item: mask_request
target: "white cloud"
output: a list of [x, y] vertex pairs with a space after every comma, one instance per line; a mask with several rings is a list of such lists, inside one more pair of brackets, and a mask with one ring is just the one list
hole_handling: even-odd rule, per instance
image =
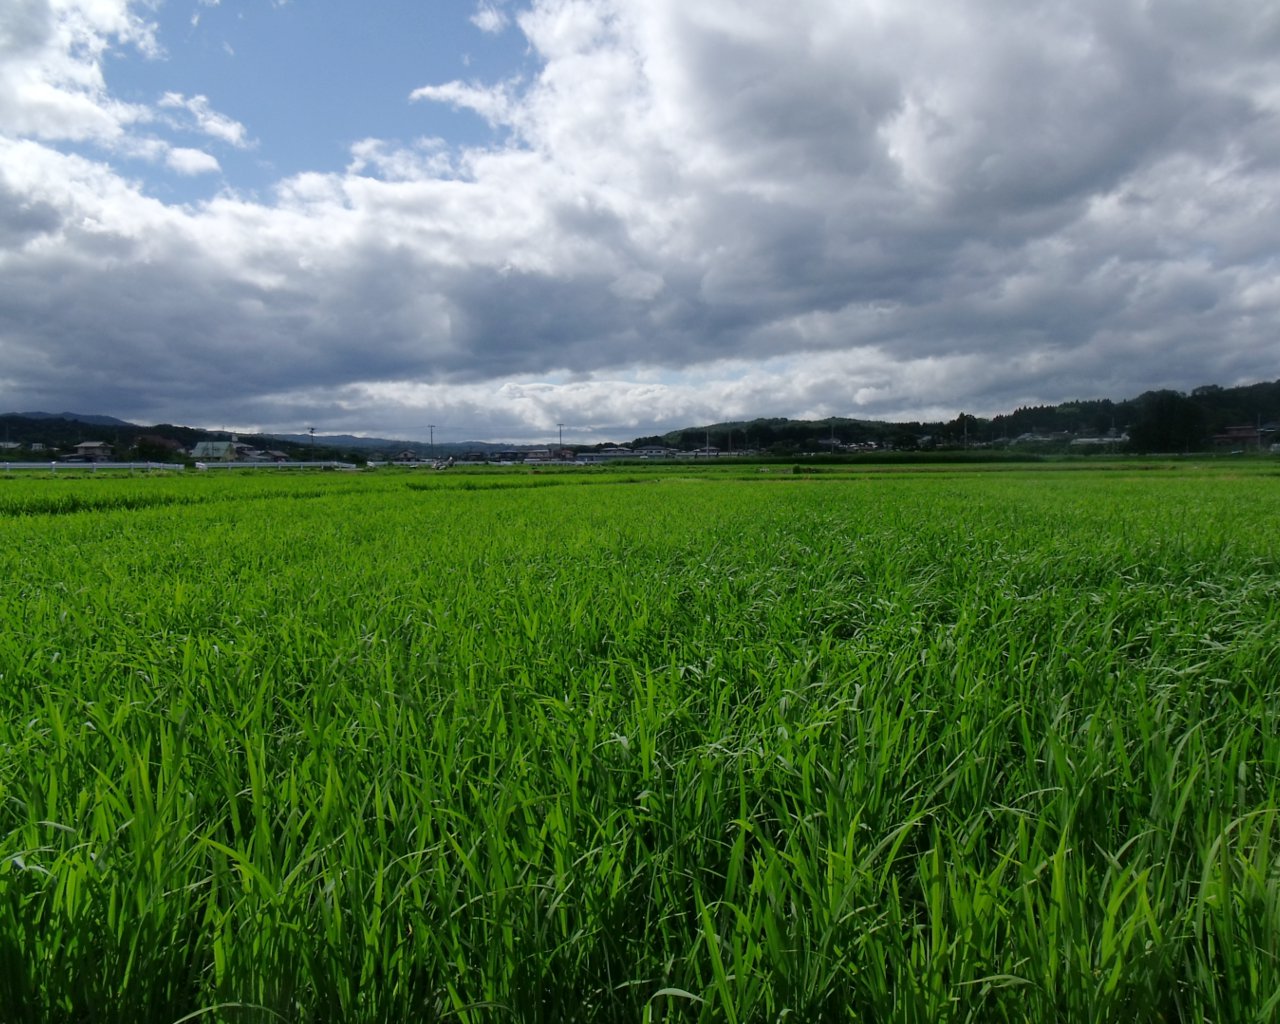
[[158, 104], [161, 108], [184, 111], [191, 115], [194, 129], [200, 132], [236, 148], [244, 149], [252, 145], [244, 125], [214, 110], [206, 96], [198, 95], [188, 97], [176, 92], [167, 92], [161, 98]]
[[181, 147], [170, 149], [166, 155], [166, 162], [171, 169], [180, 174], [187, 175], [193, 175], [219, 172], [221, 168], [217, 159], [210, 154], [199, 150]]
[[514, 110], [513, 91], [510, 83], [489, 87], [454, 81], [440, 85], [419, 87], [409, 95], [412, 101], [424, 100], [449, 104], [455, 107], [474, 111], [492, 124], [506, 124], [511, 118]]
[[454, 162], [446, 141], [439, 139], [419, 139], [409, 147], [396, 145], [383, 140], [368, 138], [351, 145], [351, 160], [346, 171], [352, 175], [374, 174], [389, 181], [418, 181], [449, 177], [454, 173]]
[[108, 92], [102, 72], [103, 57], [112, 47], [129, 46], [150, 57], [159, 54], [154, 25], [131, 12], [128, 0], [12, 0], [6, 7], [0, 30], [0, 130], [10, 135], [55, 140], [90, 141], [109, 144], [120, 139], [132, 125], [150, 119], [147, 108], [115, 99]]
[[496, 34], [506, 28], [509, 23], [508, 17], [496, 3], [480, 0], [470, 21], [482, 31], [491, 34]]

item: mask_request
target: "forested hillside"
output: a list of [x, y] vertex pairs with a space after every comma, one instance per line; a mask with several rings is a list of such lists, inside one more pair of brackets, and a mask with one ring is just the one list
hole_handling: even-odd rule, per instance
[[951, 421], [890, 423], [839, 417], [810, 421], [769, 418], [685, 428], [659, 436], [637, 438], [634, 444], [665, 444], [682, 450], [711, 445], [724, 451], [750, 449], [783, 453], [829, 449], [833, 446], [874, 445], [908, 448], [1008, 444], [1028, 435], [1065, 442], [1070, 438], [1113, 436], [1128, 450], [1152, 452], [1210, 450], [1216, 437], [1234, 426], [1260, 428], [1267, 439], [1280, 418], [1280, 380], [1229, 388], [1209, 384], [1185, 393], [1169, 390], [1151, 391], [1129, 400], [1090, 399], [1053, 405], [1021, 407], [1010, 413], [984, 418], [962, 413]]

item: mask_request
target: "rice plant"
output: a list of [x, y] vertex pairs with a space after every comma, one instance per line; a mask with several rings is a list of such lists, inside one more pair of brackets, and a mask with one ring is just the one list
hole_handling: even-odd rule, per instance
[[557, 476], [555, 487], [527, 474], [0, 482], [0, 1021], [1272, 1021], [1280, 1010], [1280, 584], [1275, 477], [1187, 465], [1151, 471], [837, 472], [809, 475], [654, 470]]

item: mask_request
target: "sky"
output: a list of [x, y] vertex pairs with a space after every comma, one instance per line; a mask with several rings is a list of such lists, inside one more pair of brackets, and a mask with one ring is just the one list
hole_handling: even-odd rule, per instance
[[411, 439], [551, 441], [623, 441], [684, 426], [761, 416], [925, 420], [1000, 414], [1021, 406], [1280, 379], [1280, 6], [1269, 0], [405, 0], [0, 0], [0, 411], [66, 411], [243, 431], [345, 433]]

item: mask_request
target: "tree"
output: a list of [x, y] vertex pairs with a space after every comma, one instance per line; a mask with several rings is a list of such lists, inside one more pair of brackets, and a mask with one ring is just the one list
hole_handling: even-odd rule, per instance
[[1205, 414], [1199, 404], [1177, 391], [1162, 390], [1146, 393], [1139, 398], [1140, 420], [1130, 428], [1130, 446], [1135, 450], [1147, 452], [1183, 452], [1202, 448], [1205, 436]]

